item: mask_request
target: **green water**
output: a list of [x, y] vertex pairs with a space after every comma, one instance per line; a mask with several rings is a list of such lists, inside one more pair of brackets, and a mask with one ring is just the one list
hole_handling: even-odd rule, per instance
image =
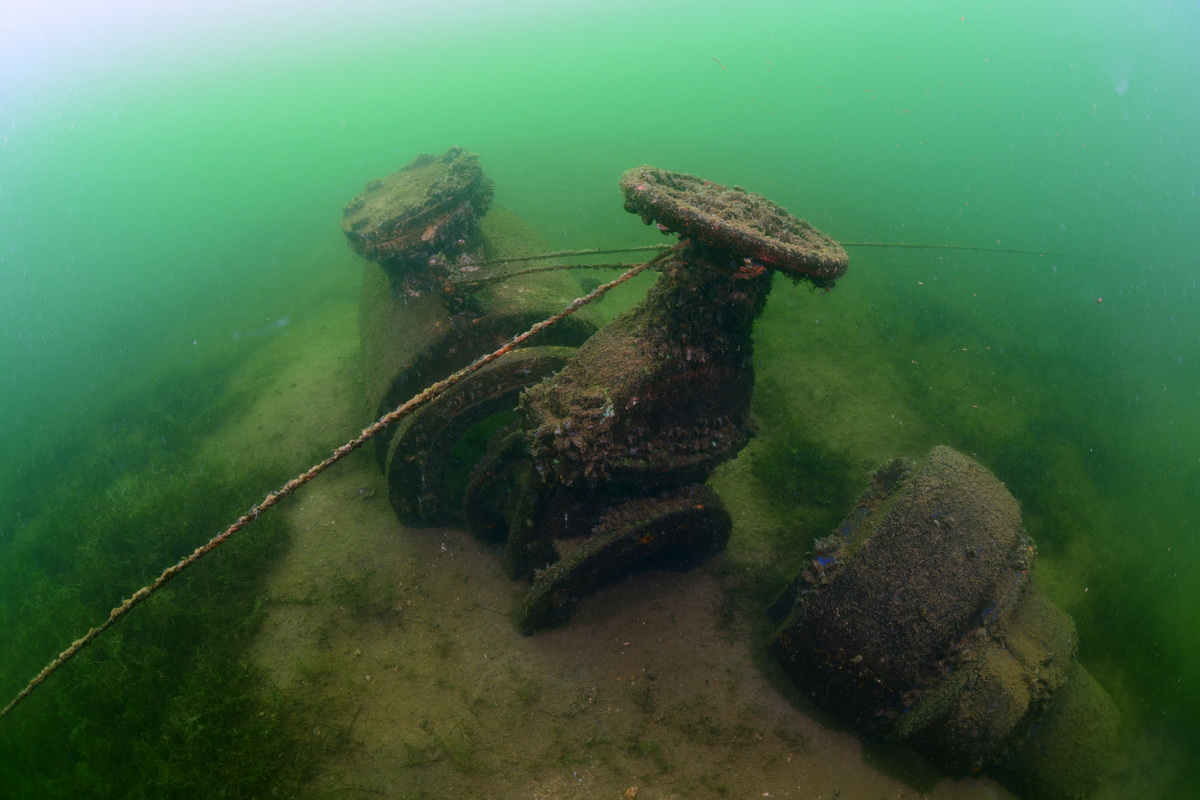
[[[500, 201], [534, 224], [556, 248], [648, 242], [644, 228], [621, 208], [615, 181], [626, 168], [645, 163], [742, 186], [772, 198], [838, 240], [950, 244], [1043, 251], [1055, 256], [851, 248], [851, 272], [831, 295], [815, 297], [777, 288], [760, 331], [760, 411], [765, 419], [817, 429], [828, 445], [878, 460], [951, 443], [990, 465], [1024, 505], [1045, 585], [1080, 626], [1081, 656], [1121, 705], [1138, 765], [1182, 786], [1200, 736], [1200, 552], [1194, 508], [1200, 468], [1200, 316], [1197, 299], [1200, 6], [1176, 2], [1016, 3], [441, 3], [437, 8], [352, 1], [319, 5], [205, 3], [166, 11], [131, 2], [96, 11], [86, 3], [0, 8], [0, 492], [5, 654], [0, 657], [0, 693], [6, 703], [44, 663], [128, 594], [305, 464], [240, 454], [241, 473], [207, 486], [220, 502], [180, 493], [197, 442], [240, 408], [219, 403], [221, 379], [265, 342], [288, 336], [330, 296], [353, 297], [360, 272], [339, 231], [340, 208], [367, 183], [421, 154], [459, 145], [479, 154]], [[20, 708], [8, 721], [36, 741], [72, 741], [70, 701], [87, 694], [79, 681], [57, 701]], [[15, 797], [57, 767], [4, 738], [0, 769]], [[810, 365], [851, 358], [858, 379], [799, 398]], [[884, 432], [843, 410], [866, 402], [908, 418], [909, 429]], [[273, 558], [264, 546], [247, 552], [238, 595], [251, 610], [253, 576]], [[171, 516], [131, 505], [128, 494], [197, 512]], [[141, 664], [114, 643], [105, 661]], [[228, 597], [210, 586], [198, 592], [195, 604]]]

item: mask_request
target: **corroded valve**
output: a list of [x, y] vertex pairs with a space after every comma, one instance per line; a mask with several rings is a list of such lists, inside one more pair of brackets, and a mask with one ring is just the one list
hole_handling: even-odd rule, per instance
[[474, 476], [467, 494], [467, 520], [478, 534], [505, 541], [505, 563], [511, 575], [533, 583], [520, 613], [519, 627], [529, 632], [559, 624], [573, 614], [577, 601], [602, 582], [644, 567], [688, 569], [725, 547], [731, 523], [716, 493], [704, 484], [715, 468], [741, 451], [752, 433], [748, 415], [754, 384], [752, 325], [764, 307], [774, 270], [828, 289], [847, 267], [846, 253], [833, 241], [760, 196], [681, 174], [641, 166], [626, 173], [620, 181], [626, 209], [680, 237], [680, 243], [654, 263], [660, 279], [641, 303], [600, 330], [555, 375], [523, 392], [516, 424], [507, 436], [494, 442]]

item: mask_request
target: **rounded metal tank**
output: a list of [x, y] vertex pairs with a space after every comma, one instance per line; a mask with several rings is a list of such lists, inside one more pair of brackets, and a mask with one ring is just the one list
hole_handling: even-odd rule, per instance
[[817, 541], [811, 562], [780, 607], [788, 609], [774, 643], [785, 672], [820, 706], [864, 733], [911, 746], [940, 768], [956, 775], [987, 769], [1027, 798], [1083, 798], [1100, 779], [1117, 736], [1118, 714], [1111, 698], [1075, 659], [1077, 638], [1073, 620], [1030, 583], [1037, 551], [1022, 527], [1019, 505], [1002, 483], [980, 464], [947, 447], [937, 447], [917, 466], [899, 459], [879, 470], [855, 509], [832, 535]]

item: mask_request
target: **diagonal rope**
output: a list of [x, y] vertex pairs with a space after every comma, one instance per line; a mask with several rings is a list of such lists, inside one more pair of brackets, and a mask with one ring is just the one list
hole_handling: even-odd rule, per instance
[[38, 673], [16, 697], [0, 711], [0, 719], [4, 718], [52, 674], [140, 603], [154, 594], [176, 576], [307, 483], [356, 450], [391, 424], [405, 417], [483, 367], [506, 354], [543, 330], [577, 311], [666, 257], [672, 251], [666, 251], [647, 262], [634, 265], [617, 278], [576, 299], [561, 311], [535, 324], [525, 332], [515, 336], [495, 351], [483, 356], [446, 378], [431, 385], [363, 430], [359, 436], [334, 450], [332, 455], [286, 483], [248, 511], [222, 532], [161, 573], [155, 581], [138, 590], [111, 611], [107, 619], [76, 640]]

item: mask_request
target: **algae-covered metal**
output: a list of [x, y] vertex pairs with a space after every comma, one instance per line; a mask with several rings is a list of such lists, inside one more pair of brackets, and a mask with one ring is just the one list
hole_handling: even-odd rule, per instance
[[469, 251], [477, 238], [477, 224], [490, 205], [493, 194], [492, 183], [483, 173], [477, 156], [455, 146], [440, 156], [421, 155], [385, 178], [373, 180], [343, 208], [342, 227], [354, 251], [384, 266], [394, 278], [412, 281], [425, 273], [438, 271], [438, 260], [453, 262], [459, 254]]
[[627, 171], [620, 181], [626, 210], [639, 215], [645, 224], [657, 223], [662, 228], [722, 252], [739, 256], [800, 280], [807, 280], [818, 286], [831, 288], [835, 280], [845, 274], [849, 259], [841, 245], [768, 199], [737, 186], [727, 187], [694, 176], [643, 166]]
[[505, 562], [511, 574], [533, 583], [518, 619], [522, 630], [532, 631], [561, 623], [571, 616], [578, 600], [605, 580], [637, 567], [689, 568], [725, 547], [731, 524], [715, 492], [704, 484], [715, 468], [741, 451], [752, 433], [748, 412], [754, 388], [753, 325], [765, 305], [776, 264], [790, 275], [826, 287], [845, 270], [845, 255], [836, 244], [812, 230], [813, 248], [803, 252], [792, 235], [806, 227], [763, 198], [689, 176], [641, 167], [621, 179], [627, 209], [682, 237], [678, 245], [655, 264], [660, 278], [642, 302], [591, 337], [558, 373], [522, 393], [516, 435], [497, 443], [476, 472], [467, 496], [468, 520], [486, 535], [506, 539]]
[[918, 466], [897, 460], [877, 472], [870, 489], [835, 533], [817, 542], [811, 563], [781, 606], [791, 611], [777, 634], [776, 647], [785, 670], [817, 703], [867, 733], [909, 744], [948, 772], [961, 774], [987, 767], [1031, 797], [1083, 798], [1101, 775], [1116, 738], [1118, 718], [1114, 702], [1075, 659], [1077, 634], [1071, 618], [1031, 584], [1036, 549], [1023, 529], [1017, 501], [986, 468], [950, 448], [938, 447]]

